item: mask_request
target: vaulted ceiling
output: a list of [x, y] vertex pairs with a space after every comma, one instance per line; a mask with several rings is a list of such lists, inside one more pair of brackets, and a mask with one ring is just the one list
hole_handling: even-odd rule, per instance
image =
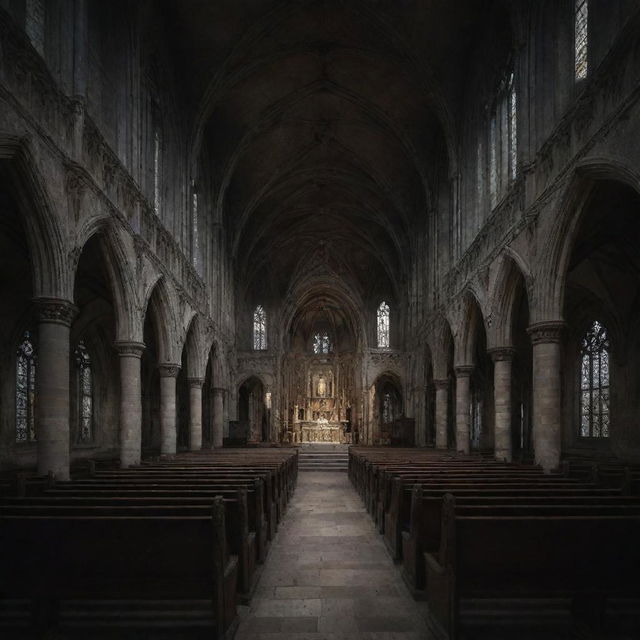
[[238, 277], [248, 291], [260, 287], [267, 277], [278, 296], [288, 295], [312, 276], [325, 283], [336, 282], [351, 295], [365, 299], [378, 290], [402, 298], [402, 285], [406, 281], [409, 256], [417, 233], [426, 233], [428, 213], [434, 209], [437, 192], [455, 160], [455, 120], [464, 93], [460, 79], [468, 59], [474, 28], [489, 0], [305, 0], [278, 2], [265, 0], [167, 0], [163, 3], [190, 103], [194, 105], [196, 125], [191, 145], [195, 155], [207, 148], [216, 198], [214, 214], [222, 221], [234, 254]]

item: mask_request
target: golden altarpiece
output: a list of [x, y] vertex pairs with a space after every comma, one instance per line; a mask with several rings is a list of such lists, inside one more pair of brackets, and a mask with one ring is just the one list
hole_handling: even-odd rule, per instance
[[286, 440], [295, 443], [351, 443], [353, 429], [356, 419], [357, 393], [355, 388], [356, 372], [355, 354], [327, 354], [321, 355], [291, 354], [286, 358], [285, 371], [285, 397], [288, 403]]

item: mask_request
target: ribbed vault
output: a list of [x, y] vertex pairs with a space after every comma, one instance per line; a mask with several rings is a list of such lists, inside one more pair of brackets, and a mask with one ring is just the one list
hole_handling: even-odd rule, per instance
[[[407, 279], [414, 239], [428, 230], [427, 220], [455, 163], [454, 94], [449, 75], [464, 57], [464, 41], [480, 9], [465, 1], [465, 11], [453, 11], [444, 0], [416, 0], [410, 12], [396, 0], [384, 0], [375, 3], [358, 0], [308, 0], [284, 2], [220, 0], [216, 2], [165, 3], [178, 37], [175, 44], [193, 70], [189, 88], [197, 105], [191, 147], [194, 167], [206, 153], [215, 197], [212, 214], [222, 225], [233, 254], [238, 284], [246, 293], [266, 288], [283, 298], [290, 294], [297, 275], [319, 247], [324, 247], [329, 274], [365, 300], [374, 288], [394, 295]], [[443, 40], [441, 33], [445, 25], [452, 39]]]

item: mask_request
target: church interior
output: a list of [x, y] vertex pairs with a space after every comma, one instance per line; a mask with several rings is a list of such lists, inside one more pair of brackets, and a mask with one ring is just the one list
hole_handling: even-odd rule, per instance
[[635, 337], [640, 311], [640, 2], [630, 0], [0, 0], [0, 636], [12, 640], [190, 640], [194, 639], [330, 640], [637, 640], [640, 636], [640, 339]]

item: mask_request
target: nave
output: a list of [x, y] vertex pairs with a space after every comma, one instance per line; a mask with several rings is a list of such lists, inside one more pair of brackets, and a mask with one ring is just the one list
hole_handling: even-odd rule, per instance
[[398, 568], [394, 566], [361, 501], [343, 472], [300, 472], [296, 491], [276, 537], [249, 609], [242, 614], [236, 640], [365, 640], [416, 640], [428, 637], [424, 619], [425, 605], [412, 598], [402, 580]]

